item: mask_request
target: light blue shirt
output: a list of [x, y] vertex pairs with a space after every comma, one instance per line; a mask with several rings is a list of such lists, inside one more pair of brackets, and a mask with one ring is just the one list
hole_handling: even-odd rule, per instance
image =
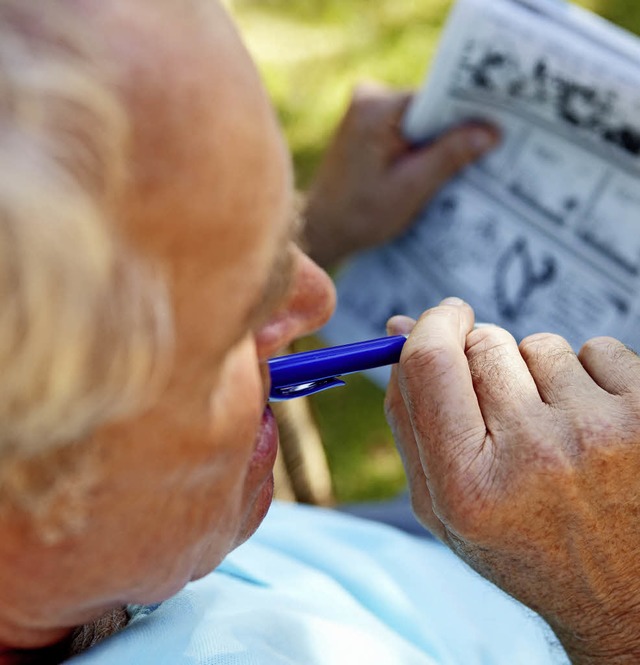
[[230, 555], [214, 573], [192, 584], [153, 611], [137, 611], [127, 628], [72, 661], [74, 665], [361, 665], [545, 665], [568, 662], [546, 626], [537, 616], [478, 576], [439, 543], [407, 535], [391, 527], [318, 508], [275, 503], [256, 535]]

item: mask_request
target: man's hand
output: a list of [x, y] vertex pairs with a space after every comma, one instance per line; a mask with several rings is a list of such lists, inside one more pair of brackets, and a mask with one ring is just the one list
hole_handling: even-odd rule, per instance
[[412, 95], [369, 84], [356, 90], [351, 104], [328, 149], [309, 194], [306, 211], [309, 254], [322, 266], [329, 266], [350, 253], [380, 244], [393, 238], [405, 229], [428, 200], [451, 178], [460, 170], [495, 146], [499, 140], [497, 130], [486, 125], [476, 124], [461, 126], [451, 130], [430, 144], [420, 148], [412, 146], [401, 137], [400, 122]]
[[386, 402], [387, 414], [407, 469], [414, 509], [422, 522], [477, 571], [541, 614], [549, 622], [575, 663], [640, 663], [640, 359], [621, 343], [607, 337], [590, 340], [577, 356], [563, 338], [548, 334], [531, 335], [518, 346], [511, 335], [495, 325], [473, 329], [473, 310], [457, 299], [451, 299], [425, 313], [417, 324], [401, 316], [389, 321], [393, 334], [412, 330], [390, 384]]

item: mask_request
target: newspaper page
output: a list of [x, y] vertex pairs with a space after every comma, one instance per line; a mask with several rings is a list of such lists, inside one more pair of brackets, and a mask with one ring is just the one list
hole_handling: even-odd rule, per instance
[[[404, 131], [413, 142], [425, 141], [457, 122], [482, 119], [501, 127], [501, 146], [443, 189], [402, 237], [381, 248], [359, 255], [338, 274], [339, 309], [323, 334], [330, 342], [341, 343], [383, 335], [387, 318], [398, 313], [416, 316], [448, 295], [459, 295], [475, 307], [477, 320], [499, 323], [520, 339], [533, 332], [550, 331], [564, 335], [577, 350], [590, 336], [611, 335], [640, 350], [640, 41], [594, 15], [558, 0], [458, 0], [449, 17], [432, 70], [405, 118]], [[381, 370], [372, 377], [384, 385], [388, 374]]]

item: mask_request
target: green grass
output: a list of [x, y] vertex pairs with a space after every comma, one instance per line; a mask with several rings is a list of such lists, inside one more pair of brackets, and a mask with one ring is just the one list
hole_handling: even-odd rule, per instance
[[[304, 187], [309, 181], [316, 167], [323, 148], [347, 105], [353, 86], [360, 80], [379, 80], [398, 87], [415, 87], [420, 85], [436, 47], [442, 24], [452, 3], [445, 0], [232, 0], [232, 10], [258, 63], [280, 117], [292, 151], [299, 186]], [[362, 378], [350, 377], [348, 387], [319, 395], [312, 399], [332, 470], [338, 501], [352, 501], [393, 496], [404, 484], [401, 465], [382, 414], [382, 392]], [[640, 4], [635, 0], [583, 0], [578, 3], [640, 35]]]

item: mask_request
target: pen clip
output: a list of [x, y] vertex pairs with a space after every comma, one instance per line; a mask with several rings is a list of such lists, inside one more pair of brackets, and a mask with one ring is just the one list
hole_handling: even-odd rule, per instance
[[273, 402], [278, 401], [284, 401], [300, 397], [311, 395], [333, 387], [344, 386], [345, 382], [337, 377], [331, 377], [323, 379], [317, 380], [296, 385], [291, 385], [274, 388], [271, 390], [269, 399]]

